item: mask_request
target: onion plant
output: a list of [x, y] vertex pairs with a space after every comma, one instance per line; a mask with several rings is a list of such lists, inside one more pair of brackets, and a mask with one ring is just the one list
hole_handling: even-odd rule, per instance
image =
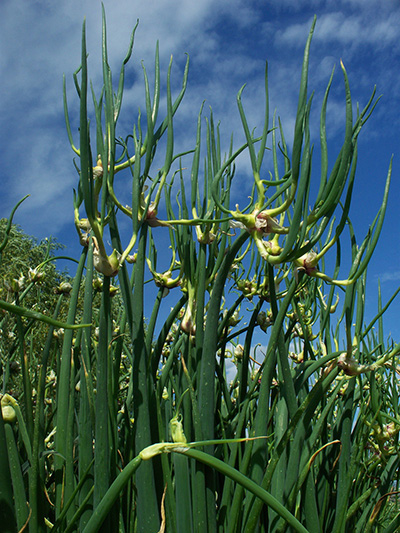
[[[72, 131], [64, 83], [64, 105], [68, 138], [76, 156], [77, 184], [74, 194], [74, 219], [82, 251], [69, 297], [69, 307], [61, 341], [54, 338], [59, 305], [51, 318], [35, 315], [18, 300], [0, 303], [3, 310], [17, 314], [17, 344], [25, 373], [21, 398], [3, 394], [0, 432], [1, 510], [8, 531], [101, 532], [295, 532], [396, 531], [400, 526], [400, 514], [396, 498], [399, 469], [398, 356], [400, 345], [384, 338], [383, 317], [391, 302], [379, 302], [376, 316], [367, 324], [365, 314], [366, 271], [383, 225], [391, 174], [390, 164], [381, 206], [364, 239], [358, 244], [349, 215], [356, 174], [359, 136], [377, 102], [374, 89], [366, 106], [354, 108], [347, 72], [340, 64], [345, 91], [343, 143], [336, 154], [329, 150], [329, 170], [326, 114], [333, 75], [328, 81], [320, 113], [320, 163], [314, 162], [310, 115], [313, 99], [308, 90], [308, 67], [314, 20], [305, 47], [293, 141], [289, 148], [280, 119], [269, 112], [268, 68], [265, 72], [264, 125], [257, 138], [245, 113], [244, 88], [236, 95], [245, 141], [242, 146], [222, 140], [212, 112], [205, 118], [200, 108], [193, 143], [176, 153], [174, 121], [187, 87], [189, 58], [183, 72], [181, 89], [176, 95], [172, 88], [172, 58], [163, 84], [157, 45], [153, 88], [143, 64], [145, 107], [125, 137], [117, 135], [126, 66], [132, 55], [135, 27], [116, 82], [108, 62], [105, 14], [103, 8], [102, 88], [89, 84], [85, 27], [83, 23], [81, 64], [73, 76], [80, 108], [79, 136]], [[37, 358], [39, 369], [36, 377], [26, 363], [31, 338], [27, 320], [49, 321], [48, 338]], [[247, 153], [247, 173], [235, 173], [235, 159]], [[341, 267], [343, 246], [352, 261], [347, 273]], [[234, 197], [236, 181], [240, 182], [241, 198]]]

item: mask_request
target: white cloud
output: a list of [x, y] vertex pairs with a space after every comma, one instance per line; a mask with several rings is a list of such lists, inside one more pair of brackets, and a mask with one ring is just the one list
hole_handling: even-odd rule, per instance
[[[3, 146], [10, 138], [14, 141], [7, 147], [7, 157], [3, 164], [3, 185], [7, 189], [2, 197], [2, 209], [5, 215], [23, 194], [30, 193], [31, 197], [21, 209], [21, 218], [31, 220], [29, 231], [41, 233], [54, 223], [56, 214], [59, 228], [72, 219], [72, 185], [78, 180], [71, 162], [73, 154], [69, 147], [63, 122], [62, 101], [62, 74], [66, 72], [68, 99], [75, 136], [77, 138], [78, 101], [72, 81], [72, 73], [80, 63], [81, 28], [83, 19], [87, 15], [87, 47], [89, 54], [89, 73], [98, 95], [101, 85], [101, 14], [100, 3], [87, 0], [83, 2], [31, 3], [16, 0], [11, 3], [3, 2], [0, 8], [0, 18], [2, 49], [8, 51], [1, 56], [2, 88], [0, 115], [7, 127], [7, 133], [3, 132]], [[174, 53], [176, 66], [173, 73], [173, 84], [178, 87], [181, 82], [181, 67], [186, 59], [184, 51], [190, 52], [196, 61], [207, 63], [220, 46], [218, 33], [208, 35], [208, 30], [215, 22], [215, 3], [205, 0], [194, 3], [183, 0], [140, 3], [134, 10], [131, 2], [105, 2], [108, 29], [109, 61], [117, 81], [121, 62], [127, 50], [130, 34], [138, 16], [141, 20], [136, 34], [133, 60], [136, 82], [125, 93], [124, 109], [129, 109], [129, 132], [136, 117], [139, 102], [143, 102], [143, 86], [140, 60], [144, 58], [150, 78], [152, 77], [156, 38], [160, 38], [160, 52], [164, 83], [170, 54]], [[245, 25], [252, 21], [252, 11], [248, 8], [241, 8], [238, 1], [233, 15]], [[229, 2], [221, 2], [217, 11], [218, 16], [226, 16], [230, 6]], [[199, 95], [193, 116], [197, 116], [201, 100]], [[132, 76], [133, 67], [128, 65], [127, 74]], [[220, 97], [218, 83], [214, 94]]]
[[[318, 17], [313, 39], [317, 43], [329, 44], [335, 42], [348, 46], [359, 48], [365, 45], [370, 45], [379, 48], [390, 45], [398, 45], [400, 34], [400, 10], [396, 10], [387, 15], [386, 11], [373, 10], [373, 18], [369, 9], [365, 9], [354, 14], [349, 14], [343, 11], [337, 10], [325, 13]], [[305, 22], [292, 24], [277, 33], [277, 43], [303, 47], [304, 37], [311, 27], [312, 17]]]
[[384, 272], [384, 273], [379, 275], [379, 278], [382, 283], [390, 281], [400, 281], [400, 270], [393, 270], [395, 271]]

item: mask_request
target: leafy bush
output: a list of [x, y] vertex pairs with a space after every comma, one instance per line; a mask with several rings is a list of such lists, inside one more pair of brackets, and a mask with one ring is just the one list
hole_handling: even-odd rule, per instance
[[[54, 262], [56, 252], [64, 247], [51, 237], [39, 242], [34, 238], [25, 234], [20, 227], [14, 224], [8, 225], [7, 219], [1, 219], [0, 224], [0, 243], [6, 239], [7, 243], [2, 252], [2, 260], [0, 264], [0, 298], [11, 304], [19, 304], [40, 313], [44, 313], [55, 308], [58, 298], [57, 293], [61, 284], [68, 284], [71, 280], [67, 274], [57, 271]], [[28, 363], [30, 378], [35, 388], [38, 368], [36, 364], [38, 355], [42, 349], [47, 335], [47, 326], [41, 322], [33, 319], [23, 325], [22, 330], [18, 332], [18, 320], [12, 315], [7, 313], [2, 316], [1, 323], [0, 350], [3, 366], [2, 393], [8, 392], [18, 399], [22, 385], [20, 378], [21, 372], [19, 361], [19, 345], [21, 338], [29, 339], [29, 343], [26, 349], [29, 353], [28, 358]], [[61, 316], [66, 316], [67, 300], [60, 310]]]

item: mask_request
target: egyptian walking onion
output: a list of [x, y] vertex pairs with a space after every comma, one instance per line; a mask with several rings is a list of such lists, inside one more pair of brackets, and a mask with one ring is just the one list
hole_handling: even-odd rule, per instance
[[[93, 533], [98, 531], [151, 532], [160, 531], [295, 532], [399, 531], [398, 502], [392, 499], [399, 481], [399, 437], [398, 356], [400, 345], [383, 337], [383, 315], [394, 297], [384, 306], [380, 294], [377, 315], [365, 324], [366, 270], [381, 231], [387, 203], [391, 171], [390, 165], [381, 207], [365, 239], [358, 244], [349, 215], [358, 155], [358, 138], [376, 104], [375, 90], [364, 108], [353, 106], [347, 71], [341, 63], [345, 91], [343, 144], [336, 154], [328, 150], [326, 116], [333, 71], [322, 100], [319, 134], [320, 164], [313, 159], [308, 70], [314, 20], [305, 47], [292, 147], [288, 147], [280, 118], [269, 115], [268, 67], [265, 71], [265, 101], [260, 136], [248, 122], [243, 103], [244, 86], [236, 97], [245, 143], [237, 148], [222, 138], [211, 110], [206, 119], [200, 106], [193, 142], [189, 143], [191, 125], [185, 125], [185, 151], [177, 154], [173, 137], [179, 133], [174, 120], [186, 91], [189, 60], [185, 64], [181, 88], [175, 94], [171, 60], [163, 86], [157, 44], [153, 87], [143, 64], [144, 104], [123, 138], [118, 124], [127, 65], [133, 50], [135, 27], [116, 83], [108, 61], [105, 15], [103, 7], [102, 88], [88, 83], [86, 27], [83, 23], [81, 64], [73, 76], [80, 108], [78, 143], [72, 132], [64, 82], [64, 103], [67, 131], [78, 173], [72, 212], [82, 251], [74, 281], [57, 287], [58, 301], [52, 319], [24, 307], [20, 302], [25, 290], [40, 290], [40, 268], [30, 271], [28, 280], [15, 280], [0, 308], [17, 316], [8, 358], [19, 359], [22, 377], [11, 395], [9, 371], [4, 372], [3, 385], [0, 467], [9, 480], [8, 509], [14, 509], [18, 530]], [[50, 331], [40, 354], [32, 351], [35, 320], [46, 320]], [[351, 256], [351, 267], [344, 280], [339, 278], [343, 250]], [[247, 169], [235, 175], [235, 162], [240, 153], [249, 156]], [[65, 322], [57, 319], [65, 297], [70, 305]], [[319, 172], [319, 188], [311, 184]], [[24, 400], [23, 410], [13, 398]]]

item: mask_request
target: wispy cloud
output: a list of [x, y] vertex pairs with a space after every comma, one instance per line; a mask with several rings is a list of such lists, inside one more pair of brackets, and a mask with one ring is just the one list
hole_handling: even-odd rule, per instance
[[395, 271], [384, 272], [383, 274], [379, 275], [379, 278], [382, 283], [387, 282], [389, 282], [400, 281], [400, 270], [393, 270]]
[[[89, 53], [89, 74], [96, 89], [101, 90], [101, 9], [90, 1], [78, 2], [63, 2], [43, 8], [36, 3], [28, 4], [18, 0], [12, 3], [2, 3], [0, 10], [2, 48], [8, 52], [1, 55], [2, 93], [0, 113], [4, 125], [1, 137], [2, 145], [13, 139], [7, 151], [7, 157], [3, 164], [3, 181], [2, 210], [8, 210], [26, 191], [32, 196], [19, 210], [23, 217], [32, 220], [31, 230], [45, 233], [57, 218], [57, 228], [70, 221], [72, 209], [60, 208], [60, 198], [66, 200], [66, 190], [70, 191], [68, 201], [72, 204], [71, 184], [77, 179], [71, 162], [73, 153], [69, 151], [62, 112], [62, 74], [67, 74], [67, 91], [74, 129], [77, 133], [78, 103], [72, 80], [72, 74], [80, 64], [81, 25], [85, 14], [87, 18], [87, 46]], [[222, 36], [218, 32], [217, 20], [221, 18], [244, 28], [255, 21], [256, 13], [251, 7], [242, 5], [239, 1], [215, 3], [207, 0], [194, 3], [184, 0], [149, 2], [138, 4], [133, 10], [131, 2], [125, 0], [116, 4], [106, 0], [109, 49], [109, 61], [116, 77], [129, 42], [129, 37], [137, 18], [141, 20], [136, 36], [133, 59], [127, 70], [128, 87], [124, 97], [124, 110], [129, 109], [130, 131], [139, 106], [143, 107], [143, 86], [140, 60], [144, 60], [151, 79], [153, 66], [156, 39], [160, 39], [160, 54], [164, 82], [170, 54], [174, 54], [175, 67], [173, 81], [176, 87], [180, 84], [181, 73], [177, 74], [186, 60], [185, 51], [191, 55], [191, 62], [199, 65], [198, 74], [204, 72], [204, 78], [197, 78], [196, 86], [191, 90], [192, 106], [183, 105], [178, 119], [184, 124], [187, 117], [194, 126], [202, 99], [212, 94], [217, 105], [229, 115], [232, 109], [225, 104], [222, 86], [235, 72], [244, 77], [251, 73], [252, 61], [222, 53]]]
[[[365, 9], [359, 13], [350, 15], [340, 10], [335, 10], [321, 15], [318, 19], [318, 31], [315, 32], [314, 40], [319, 43], [327, 45], [336, 42], [346, 46], [351, 46], [355, 49], [359, 49], [367, 44], [376, 47], [381, 48], [390, 44], [397, 47], [400, 34], [400, 10], [396, 10], [388, 15], [386, 10], [380, 11], [374, 8], [374, 17], [371, 17], [370, 9]], [[310, 25], [310, 19], [304, 22], [292, 24], [277, 33], [276, 38], [278, 43], [294, 46], [301, 46], [302, 40]]]

